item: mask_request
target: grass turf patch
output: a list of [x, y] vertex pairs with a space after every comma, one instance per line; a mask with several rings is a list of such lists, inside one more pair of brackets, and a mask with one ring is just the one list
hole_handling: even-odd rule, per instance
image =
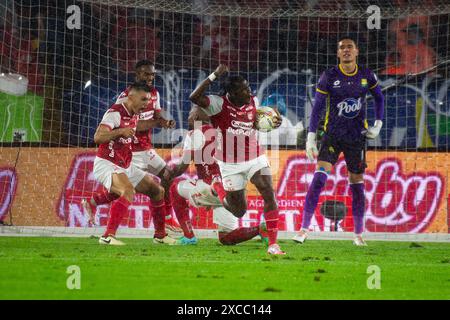
[[[221, 246], [216, 239], [201, 239], [197, 246], [179, 246], [153, 245], [150, 239], [122, 239], [128, 244], [122, 247], [102, 246], [93, 238], [56, 238], [0, 237], [0, 299], [315, 299], [450, 299], [450, 245], [446, 243], [422, 243], [413, 245], [409, 242], [369, 242], [369, 247], [356, 247], [349, 241], [329, 241], [311, 240], [301, 246], [287, 240], [279, 242], [288, 255], [284, 256], [268, 256], [261, 242], [255, 240], [235, 246]], [[72, 265], [79, 266], [81, 273], [81, 290], [69, 290], [66, 284], [68, 277], [67, 268]], [[381, 271], [381, 288], [369, 290], [366, 284], [371, 274], [366, 272], [370, 265], [377, 265]]]

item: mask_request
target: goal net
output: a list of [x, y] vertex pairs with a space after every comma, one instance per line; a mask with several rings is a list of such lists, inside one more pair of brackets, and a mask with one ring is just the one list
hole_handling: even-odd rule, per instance
[[[103, 188], [92, 175], [95, 150], [93, 135], [104, 113], [134, 78], [134, 65], [143, 58], [154, 61], [157, 71], [155, 85], [160, 93], [164, 117], [176, 120], [176, 129], [153, 129], [153, 142], [158, 153], [170, 163], [173, 148], [178, 148], [187, 131], [187, 116], [191, 106], [188, 95], [220, 62], [228, 65], [231, 73], [244, 76], [262, 105], [277, 107], [284, 119], [281, 129], [260, 135], [260, 142], [267, 147], [280, 209], [279, 230], [291, 232], [299, 230], [306, 192], [314, 174], [315, 164], [307, 160], [304, 150], [317, 80], [323, 71], [337, 64], [337, 41], [345, 35], [357, 41], [359, 49], [358, 63], [375, 71], [385, 96], [385, 115], [380, 136], [368, 142], [367, 154], [365, 227], [367, 232], [425, 234], [429, 237], [450, 233], [449, 167], [450, 126], [449, 33], [450, 6], [446, 0], [415, 1], [399, 0], [394, 1], [250, 0], [241, 1], [205, 0], [156, 1], [136, 0], [109, 1], [3, 0], [0, 5], [0, 218], [1, 224], [63, 230], [92, 233], [92, 227], [80, 201]], [[311, 229], [336, 233], [353, 231], [352, 202], [345, 162], [341, 156], [331, 173], [320, 198]], [[138, 195], [121, 226], [146, 231], [153, 228], [147, 196]], [[263, 202], [253, 186], [248, 185], [248, 213], [238, 222], [243, 226], [257, 225], [261, 218]], [[194, 228], [214, 230], [211, 210], [191, 208]], [[95, 225], [104, 226], [107, 221], [109, 206], [97, 207]], [[370, 125], [375, 120], [373, 102], [369, 96], [367, 116]], [[220, 92], [220, 81], [215, 81], [208, 92]], [[186, 176], [196, 176], [193, 166]]]

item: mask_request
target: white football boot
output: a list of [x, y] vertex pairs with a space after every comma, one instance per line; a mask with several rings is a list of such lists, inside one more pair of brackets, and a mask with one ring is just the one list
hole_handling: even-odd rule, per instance
[[267, 253], [271, 255], [283, 255], [287, 254], [285, 252], [281, 250], [280, 246], [277, 244], [273, 244], [268, 247]]
[[361, 235], [356, 235], [353, 241], [353, 244], [357, 246], [367, 246], [367, 244], [363, 239]]
[[99, 243], [105, 245], [110, 245], [121, 246], [125, 245], [125, 243], [121, 241], [116, 239], [114, 236], [110, 235], [106, 237], [102, 236], [101, 236], [99, 240]]
[[167, 235], [165, 237], [161, 239], [159, 238], [153, 238], [153, 243], [156, 244], [164, 244], [175, 245], [177, 241], [177, 240]]
[[306, 240], [308, 238], [308, 234], [306, 230], [302, 229], [291, 239], [294, 241], [298, 243], [303, 244]]

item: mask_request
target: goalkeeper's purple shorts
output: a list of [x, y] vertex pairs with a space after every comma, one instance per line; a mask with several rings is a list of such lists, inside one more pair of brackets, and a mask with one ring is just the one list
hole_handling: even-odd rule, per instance
[[358, 139], [351, 141], [345, 141], [342, 139], [335, 138], [325, 134], [322, 139], [319, 151], [318, 160], [328, 162], [334, 165], [337, 161], [341, 153], [343, 151], [348, 171], [355, 174], [363, 174], [367, 166], [366, 161], [366, 157], [365, 138]]

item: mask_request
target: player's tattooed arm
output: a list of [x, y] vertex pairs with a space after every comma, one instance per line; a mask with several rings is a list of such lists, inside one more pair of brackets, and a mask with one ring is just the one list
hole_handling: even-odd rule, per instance
[[132, 128], [119, 128], [113, 129], [111, 130], [108, 126], [100, 124], [97, 129], [94, 136], [94, 142], [97, 144], [101, 144], [106, 143], [119, 137], [130, 138], [134, 136], [135, 132], [136, 131]]
[[218, 78], [229, 71], [227, 66], [223, 64], [220, 64], [212, 74], [207, 78], [200, 83], [191, 94], [189, 98], [193, 103], [203, 108], [208, 108], [209, 106], [209, 100], [207, 96], [205, 94], [206, 89], [207, 89], [212, 81], [216, 78]]

